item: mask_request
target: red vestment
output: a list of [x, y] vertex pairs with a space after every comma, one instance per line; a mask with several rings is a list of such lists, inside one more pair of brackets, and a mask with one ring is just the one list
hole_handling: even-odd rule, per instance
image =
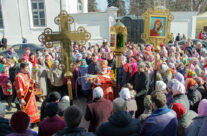
[[113, 86], [114, 84], [111, 78], [111, 71], [108, 71], [107, 74], [98, 73], [97, 77], [94, 82], [93, 87], [93, 88], [97, 87], [101, 87], [102, 88], [104, 92], [104, 96], [102, 96], [106, 99], [113, 101], [115, 97], [114, 91], [113, 90]]
[[40, 116], [39, 114], [37, 105], [35, 95], [32, 88], [31, 84], [31, 80], [30, 79], [29, 74], [25, 74], [20, 72], [21, 73], [18, 73], [15, 79], [15, 80], [14, 84], [16, 89], [17, 95], [17, 96], [20, 100], [23, 99], [25, 100], [26, 104], [22, 109], [22, 110], [30, 116], [31, 123], [36, 123], [40, 121]]

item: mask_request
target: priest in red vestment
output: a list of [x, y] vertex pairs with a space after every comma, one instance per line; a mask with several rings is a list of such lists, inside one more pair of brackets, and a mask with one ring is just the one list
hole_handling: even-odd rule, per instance
[[36, 123], [40, 121], [40, 116], [39, 114], [37, 105], [35, 95], [33, 89], [33, 82], [30, 78], [29, 73], [29, 67], [28, 63], [21, 63], [20, 67], [20, 71], [17, 75], [14, 82], [15, 88], [16, 88], [17, 96], [19, 99], [21, 103], [22, 110], [30, 116], [31, 123]]
[[108, 70], [108, 62], [106, 60], [102, 60], [100, 63], [100, 71], [97, 75], [97, 76], [94, 80], [93, 84], [93, 88], [100, 87], [102, 88], [104, 92], [104, 96], [102, 96], [106, 99], [113, 101], [113, 100], [115, 97], [113, 89], [113, 86], [114, 84], [111, 78], [112, 76], [112, 71], [110, 70]]

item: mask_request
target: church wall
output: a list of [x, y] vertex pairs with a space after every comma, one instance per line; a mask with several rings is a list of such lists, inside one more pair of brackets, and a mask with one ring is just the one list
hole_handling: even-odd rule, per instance
[[171, 33], [175, 34], [174, 35], [175, 38], [179, 32], [180, 33], [182, 37], [183, 33], [184, 35], [185, 33], [186, 37], [191, 37], [193, 39], [195, 38], [196, 30], [196, 18], [197, 12], [172, 12], [173, 16], [174, 14], [174, 19], [172, 23], [171, 24]]

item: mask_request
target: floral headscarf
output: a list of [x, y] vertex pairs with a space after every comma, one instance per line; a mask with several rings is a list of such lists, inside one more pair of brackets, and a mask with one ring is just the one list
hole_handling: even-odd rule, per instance
[[[85, 59], [82, 59], [81, 62], [81, 67], [85, 67], [87, 67], [87, 63]], [[82, 64], [82, 63], [84, 60], [85, 64], [84, 66]]]

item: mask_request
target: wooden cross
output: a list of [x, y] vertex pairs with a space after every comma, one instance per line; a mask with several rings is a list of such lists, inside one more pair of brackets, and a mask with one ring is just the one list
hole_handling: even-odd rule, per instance
[[72, 42], [75, 42], [80, 45], [85, 45], [90, 38], [91, 38], [91, 34], [90, 33], [86, 31], [84, 27], [78, 27], [77, 31], [71, 31], [70, 25], [73, 24], [74, 20], [72, 16], [71, 16], [64, 10], [62, 10], [58, 16], [54, 19], [54, 21], [58, 26], [59, 24], [60, 31], [58, 32], [53, 32], [52, 29], [48, 28], [45, 29], [43, 33], [39, 36], [39, 41], [43, 43], [44, 43], [47, 48], [52, 48], [54, 43], [59, 41], [62, 49], [62, 56], [61, 63], [59, 67], [59, 68], [63, 70], [65, 74], [64, 75], [68, 80], [68, 84], [67, 82], [68, 88], [68, 93], [70, 97], [71, 103], [73, 99], [71, 84], [71, 81], [73, 68], [72, 49]]

